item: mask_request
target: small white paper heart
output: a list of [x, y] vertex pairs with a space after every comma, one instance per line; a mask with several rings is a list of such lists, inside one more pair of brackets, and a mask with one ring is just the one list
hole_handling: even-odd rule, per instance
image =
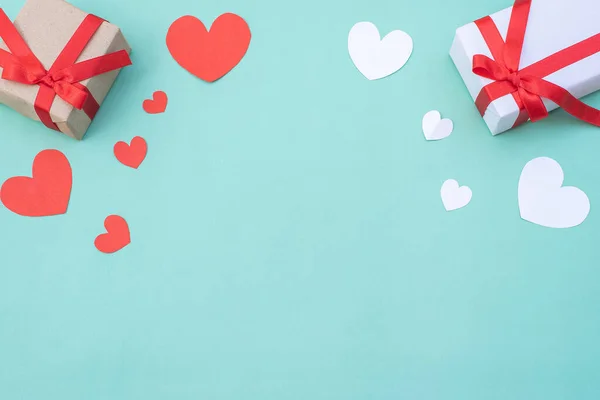
[[438, 111], [434, 110], [425, 114], [422, 121], [422, 127], [425, 138], [429, 141], [434, 140], [440, 140], [445, 138], [449, 136], [453, 131], [453, 121], [449, 119], [441, 119], [441, 115]]
[[549, 228], [570, 228], [581, 224], [587, 217], [590, 211], [590, 202], [586, 194], [581, 190], [575, 187], [563, 187], [564, 174], [560, 164], [551, 158], [541, 157], [532, 160], [526, 164], [521, 174], [518, 189], [518, 196], [521, 218], [529, 222]]
[[453, 211], [464, 207], [468, 205], [472, 198], [472, 192], [470, 188], [466, 186], [460, 187], [458, 182], [454, 179], [450, 179], [445, 181], [441, 188], [441, 197], [446, 211]]
[[394, 73], [404, 66], [410, 57], [413, 49], [413, 42], [411, 37], [406, 33], [399, 30], [395, 30], [391, 32], [382, 39], [376, 26], [370, 22], [359, 22], [353, 26], [348, 37], [348, 48], [350, 56], [357, 69], [367, 78], [371, 80], [381, 79]]

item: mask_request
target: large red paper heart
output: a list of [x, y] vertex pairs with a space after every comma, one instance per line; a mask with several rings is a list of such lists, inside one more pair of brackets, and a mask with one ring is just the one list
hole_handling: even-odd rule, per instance
[[57, 215], [66, 213], [70, 197], [72, 185], [72, 171], [69, 161], [63, 153], [57, 150], [43, 150], [35, 157], [32, 169], [32, 178], [21, 176], [11, 178], [5, 181], [0, 190], [0, 199], [7, 208], [18, 215], [36, 217]]
[[155, 91], [153, 94], [153, 100], [148, 99], [144, 100], [143, 105], [143, 110], [150, 114], [154, 114], [163, 113], [166, 109], [168, 101], [168, 98], [165, 92], [161, 91]]
[[107, 232], [96, 237], [94, 244], [98, 250], [104, 253], [113, 253], [120, 250], [131, 243], [129, 227], [125, 219], [117, 215], [110, 215], [105, 220], [104, 225]]
[[116, 143], [114, 147], [114, 153], [117, 159], [123, 164], [132, 168], [137, 169], [145, 159], [147, 152], [147, 142], [141, 137], [137, 136], [132, 139], [131, 144], [121, 141]]
[[218, 17], [208, 31], [203, 23], [195, 17], [189, 15], [181, 17], [172, 23], [167, 33], [166, 42], [169, 50], [174, 59], [186, 70], [196, 76], [208, 82], [213, 82], [224, 76], [239, 63], [244, 56], [249, 46], [251, 38], [251, 33], [247, 23], [239, 16], [229, 12]]

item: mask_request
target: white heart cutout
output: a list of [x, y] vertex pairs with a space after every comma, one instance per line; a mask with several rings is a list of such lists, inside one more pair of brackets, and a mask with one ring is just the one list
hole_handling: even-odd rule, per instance
[[441, 198], [446, 211], [452, 211], [460, 209], [468, 205], [472, 198], [472, 190], [467, 186], [459, 186], [459, 183], [453, 179], [449, 179], [444, 182], [441, 188]]
[[564, 173], [559, 163], [549, 157], [541, 157], [532, 160], [527, 163], [522, 171], [518, 188], [518, 196], [521, 218], [529, 222], [548, 228], [569, 228], [577, 226], [584, 222], [590, 211], [590, 201], [586, 194], [577, 187], [563, 187]]
[[452, 134], [453, 130], [453, 121], [449, 119], [442, 119], [440, 114], [437, 110], [432, 110], [425, 114], [422, 121], [422, 129], [425, 137], [428, 141], [444, 139]]
[[352, 27], [348, 37], [348, 51], [353, 62], [356, 67], [367, 79], [372, 80], [381, 79], [394, 73], [404, 66], [412, 54], [413, 46], [412, 38], [406, 33], [399, 30], [395, 30], [391, 32], [382, 39], [376, 26], [370, 22], [359, 22]]

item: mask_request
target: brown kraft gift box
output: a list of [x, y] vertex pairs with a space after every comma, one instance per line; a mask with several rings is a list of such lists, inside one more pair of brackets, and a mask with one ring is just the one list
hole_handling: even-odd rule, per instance
[[[27, 45], [46, 70], [49, 70], [89, 13], [87, 13], [62, 0], [28, 0], [14, 21], [14, 26]], [[93, 35], [77, 59], [76, 63], [124, 50], [126, 59], [131, 50], [119, 28], [111, 23], [104, 21]], [[34, 106], [41, 84], [25, 84], [5, 79], [0, 79], [0, 102], [29, 118], [40, 121]], [[51, 105], [49, 114], [56, 127], [65, 134], [81, 141], [91, 122], [89, 113], [76, 108], [57, 95]], [[103, 103], [120, 70], [116, 69], [108, 72], [101, 73], [78, 83], [86, 87], [99, 106]], [[5, 42], [0, 39], [0, 48], [10, 52]], [[4, 71], [0, 66], [0, 72]]]

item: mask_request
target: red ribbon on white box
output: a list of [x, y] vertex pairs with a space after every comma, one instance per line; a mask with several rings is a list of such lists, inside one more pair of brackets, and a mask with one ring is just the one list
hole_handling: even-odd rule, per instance
[[600, 52], [600, 33], [549, 56], [523, 69], [519, 67], [532, 0], [515, 0], [505, 42], [492, 18], [488, 16], [475, 22], [492, 54], [494, 59], [480, 54], [473, 56], [473, 72], [478, 75], [495, 81], [483, 87], [476, 100], [476, 105], [482, 117], [492, 102], [511, 93], [521, 111], [514, 126], [518, 126], [530, 119], [535, 122], [548, 116], [548, 112], [541, 98], [549, 99], [577, 118], [586, 122], [600, 127], [600, 111], [583, 103], [565, 89], [544, 79], [549, 75], [599, 52]]

